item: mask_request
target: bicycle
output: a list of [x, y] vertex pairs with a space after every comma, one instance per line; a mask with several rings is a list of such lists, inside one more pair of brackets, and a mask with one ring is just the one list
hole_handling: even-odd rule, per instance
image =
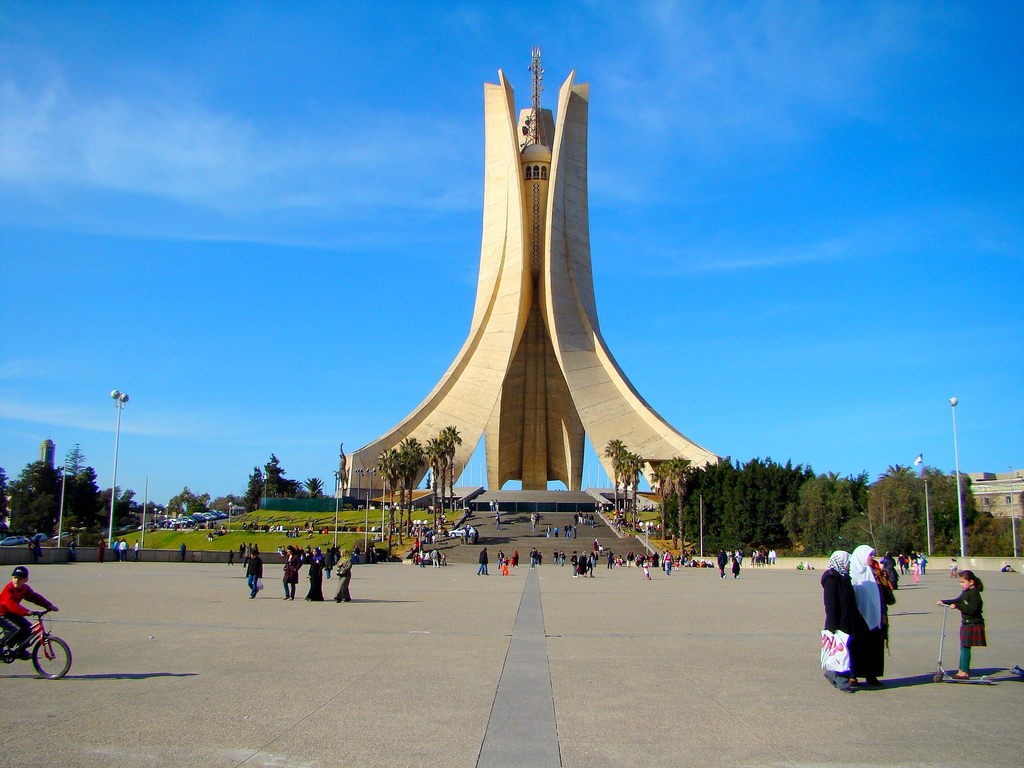
[[72, 653], [67, 643], [46, 629], [43, 618], [50, 610], [30, 612], [36, 621], [31, 628], [31, 638], [27, 646], [21, 651], [17, 651], [5, 645], [0, 648], [0, 662], [10, 664], [17, 660], [31, 659], [36, 670], [40, 676], [50, 679], [60, 679], [66, 675], [72, 664]]

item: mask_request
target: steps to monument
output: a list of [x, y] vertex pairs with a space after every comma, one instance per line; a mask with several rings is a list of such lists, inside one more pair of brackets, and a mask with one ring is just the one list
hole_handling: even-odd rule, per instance
[[[591, 552], [595, 538], [605, 549], [624, 556], [631, 551], [637, 554], [645, 551], [643, 542], [631, 537], [619, 538], [600, 517], [595, 515], [594, 525], [585, 524], [578, 526], [576, 538], [566, 539], [564, 533], [565, 525], [573, 525], [573, 515], [569, 513], [542, 513], [534, 531], [527, 512], [501, 514], [501, 530], [496, 529], [493, 514], [475, 513], [468, 518], [465, 524], [474, 526], [479, 533], [478, 544], [464, 544], [460, 538], [438, 540], [424, 546], [425, 550], [435, 549], [444, 553], [448, 563], [477, 563], [482, 548], [487, 547], [491, 573], [495, 572], [499, 550], [509, 557], [518, 550], [521, 564], [529, 565], [529, 553], [534, 547], [542, 554], [542, 564], [551, 564], [554, 550], [565, 551], [568, 559], [574, 552]], [[557, 526], [559, 533], [556, 538], [554, 531]], [[550, 538], [546, 533], [550, 526]]]

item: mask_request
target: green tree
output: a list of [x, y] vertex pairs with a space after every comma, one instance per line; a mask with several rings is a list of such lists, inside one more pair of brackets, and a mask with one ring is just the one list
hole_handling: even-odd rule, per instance
[[611, 465], [614, 488], [614, 508], [616, 513], [619, 511], [618, 492], [620, 481], [623, 475], [622, 459], [627, 450], [625, 445], [620, 439], [613, 439], [608, 442], [604, 451], [604, 456], [609, 460]]
[[842, 531], [848, 521], [854, 519], [864, 511], [863, 490], [866, 478], [840, 478], [835, 472], [811, 478], [800, 487], [798, 502], [788, 505], [783, 520], [793, 545], [803, 545], [803, 553], [810, 555], [827, 555], [837, 549], [853, 548], [843, 540]]
[[424, 458], [431, 470], [431, 477], [433, 508], [435, 515], [435, 527], [439, 496], [438, 495], [439, 481], [443, 482], [442, 475], [447, 465], [447, 449], [442, 439], [438, 437], [428, 439], [424, 448]]
[[171, 498], [167, 505], [168, 510], [182, 516], [188, 516], [202, 513], [209, 512], [210, 494], [204, 494], [198, 495], [194, 493], [186, 486], [183, 491]]
[[305, 487], [309, 497], [315, 499], [324, 497], [323, 488], [323, 481], [319, 478], [312, 477], [306, 480]]
[[262, 502], [265, 492], [265, 483], [263, 473], [260, 467], [256, 466], [250, 475], [248, 480], [247, 489], [242, 499], [242, 504], [245, 508], [247, 513], [250, 513], [261, 507]]
[[266, 498], [296, 498], [300, 489], [299, 482], [285, 477], [285, 472], [276, 456], [272, 453], [270, 460], [264, 467], [264, 471]]
[[3, 467], [0, 467], [0, 528], [6, 529], [8, 526], [8, 480]]
[[215, 498], [209, 505], [209, 510], [227, 513], [230, 507], [235, 506], [244, 506], [244, 497], [240, 497], [234, 494], [226, 494], [228, 495]]
[[[117, 488], [114, 504], [114, 528], [115, 532], [119, 529], [137, 525], [138, 518], [141, 514], [141, 506], [134, 501], [135, 494], [134, 490]], [[106, 510], [108, 524], [111, 505], [111, 489], [108, 488], [99, 493], [98, 499], [101, 509]]]
[[422, 444], [415, 438], [409, 437], [402, 441], [398, 446], [400, 469], [400, 481], [404, 490], [406, 502], [406, 512], [409, 526], [411, 526], [412, 514], [413, 491], [424, 471], [424, 452]]
[[67, 529], [84, 528], [92, 533], [105, 528], [109, 511], [109, 494], [107, 498], [107, 507], [103, 507], [95, 470], [84, 463], [84, 458], [77, 450], [79, 460], [68, 462], [68, 474], [65, 486], [64, 525]]
[[[449, 497], [450, 501], [450, 508], [454, 517], [454, 507], [455, 461], [458, 447], [462, 445], [462, 439], [457, 428], [453, 424], [442, 428], [439, 438], [443, 443], [446, 449], [446, 468], [449, 480], [449, 488], [451, 492]], [[442, 495], [444, 494], [444, 490], [442, 486]]]
[[60, 472], [47, 462], [37, 461], [27, 465], [16, 480], [10, 484], [9, 493], [10, 524], [13, 531], [20, 531], [30, 534], [40, 532], [49, 534], [55, 531], [59, 505], [60, 479]]
[[[394, 511], [395, 511], [394, 492], [401, 476], [401, 469], [399, 453], [396, 449], [392, 448], [382, 452], [378, 459], [377, 469], [385, 485], [390, 488], [390, 497], [388, 522], [388, 552], [392, 546], [395, 528]], [[382, 487], [382, 502], [384, 497], [385, 489]], [[398, 538], [401, 544], [401, 531]]]
[[868, 533], [872, 544], [880, 555], [888, 551], [907, 552], [921, 548], [925, 544], [924, 527], [924, 494], [923, 481], [908, 467], [892, 464], [868, 490]]
[[[662, 462], [654, 470], [662, 499], [661, 510], [663, 535], [667, 540], [671, 529], [680, 548], [684, 547], [683, 528], [683, 512], [686, 489], [685, 477], [690, 470], [691, 460], [680, 457], [676, 457]], [[670, 511], [675, 513], [670, 523]]]
[[739, 546], [770, 546], [783, 549], [790, 543], [783, 517], [789, 505], [798, 503], [800, 486], [815, 475], [810, 469], [788, 462], [783, 466], [768, 459], [753, 459], [745, 464], [728, 460], [687, 473], [684, 516], [684, 529], [698, 530], [699, 498], [704, 498], [704, 538], [706, 547], [730, 549]]
[[[638, 495], [639, 480], [646, 461], [640, 455], [626, 450], [621, 457], [621, 469], [623, 482], [626, 487], [626, 504], [632, 516], [632, 524], [635, 528], [639, 524]], [[630, 489], [632, 491], [631, 502], [629, 494]]]

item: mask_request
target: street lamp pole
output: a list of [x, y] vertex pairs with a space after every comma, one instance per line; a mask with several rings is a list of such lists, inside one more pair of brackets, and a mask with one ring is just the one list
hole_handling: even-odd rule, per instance
[[955, 397], [951, 397], [949, 401], [952, 413], [956, 474], [957, 493], [959, 524], [960, 548], [960, 557], [966, 557], [966, 549], [963, 504], [961, 486], [956, 423], [956, 408], [959, 400]]
[[124, 406], [129, 400], [127, 393], [122, 393], [115, 389], [111, 392], [111, 396], [117, 409], [117, 418], [115, 436], [115, 448], [113, 470], [109, 524], [108, 533], [108, 547], [112, 546], [113, 540], [113, 530], [116, 495], [116, 482], [120, 426], [121, 412]]
[[926, 476], [925, 481], [925, 491], [926, 513], [926, 526], [927, 538], [928, 556], [932, 557], [932, 535], [930, 523], [930, 514], [929, 491], [928, 479]]
[[[700, 534], [700, 556], [703, 560], [704, 555], [703, 518], [703, 510], [704, 512], [703, 498], [702, 493], [699, 497]], [[681, 533], [681, 541], [682, 539], [682, 531]]]
[[333, 544], [334, 548], [337, 548], [338, 534], [339, 502], [340, 484], [342, 474], [340, 470], [336, 470], [334, 473], [336, 478], [335, 499], [334, 537]]
[[370, 497], [372, 494], [372, 481], [375, 470], [371, 468], [364, 471], [368, 474], [369, 484], [368, 496], [364, 510], [364, 556], [368, 549], [368, 514], [370, 501]]
[[[1014, 480], [1016, 479], [1013, 475], [1012, 465], [1009, 469], [1011, 477], [1009, 482], [1010, 486], [1009, 494], [1011, 507], [1011, 518], [1014, 554], [1014, 559], [1018, 559], [1017, 517], [1016, 511], [1018, 504], [1014, 504], [1013, 494]], [[1021, 497], [1024, 498], [1024, 492]]]
[[[62, 524], [65, 501], [66, 480], [68, 469], [66, 459], [62, 471], [61, 496], [59, 511], [58, 529], [57, 536], [57, 548], [61, 547], [62, 528]], [[1012, 490], [1011, 492], [1011, 499], [1012, 497]]]
[[[148, 475], [145, 480], [145, 488], [141, 530], [139, 546], [141, 550], [144, 548], [144, 544], [146, 528], [146, 512], [148, 504]], [[229, 504], [229, 530], [230, 528], [230, 511], [231, 507]]]

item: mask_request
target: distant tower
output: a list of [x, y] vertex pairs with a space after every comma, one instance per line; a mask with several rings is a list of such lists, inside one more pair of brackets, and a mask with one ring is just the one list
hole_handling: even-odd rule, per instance
[[606, 444], [615, 438], [646, 460], [645, 471], [670, 458], [684, 457], [698, 467], [718, 462], [718, 456], [684, 437], [642, 399], [616, 363], [600, 332], [592, 277], [587, 187], [588, 84], [575, 84], [573, 71], [560, 89], [557, 119], [540, 105], [542, 70], [539, 48], [532, 51], [532, 105], [516, 115], [513, 90], [499, 69], [499, 84], [485, 84], [485, 164], [483, 228], [477, 296], [469, 335], [453, 363], [426, 399], [390, 432], [351, 455], [350, 472], [375, 466], [381, 453], [411, 436], [423, 443], [449, 425], [456, 426], [464, 442], [456, 449], [455, 464], [462, 469], [485, 435], [488, 487], [499, 490], [507, 481], [521, 480], [523, 490], [545, 490], [549, 481], [562, 481], [570, 491], [581, 488], [585, 439], [589, 439], [610, 477], [613, 473], [610, 460], [603, 455]]
[[41, 443], [39, 461], [44, 463], [53, 469], [55, 457], [55, 443], [50, 439], [48, 438]]

